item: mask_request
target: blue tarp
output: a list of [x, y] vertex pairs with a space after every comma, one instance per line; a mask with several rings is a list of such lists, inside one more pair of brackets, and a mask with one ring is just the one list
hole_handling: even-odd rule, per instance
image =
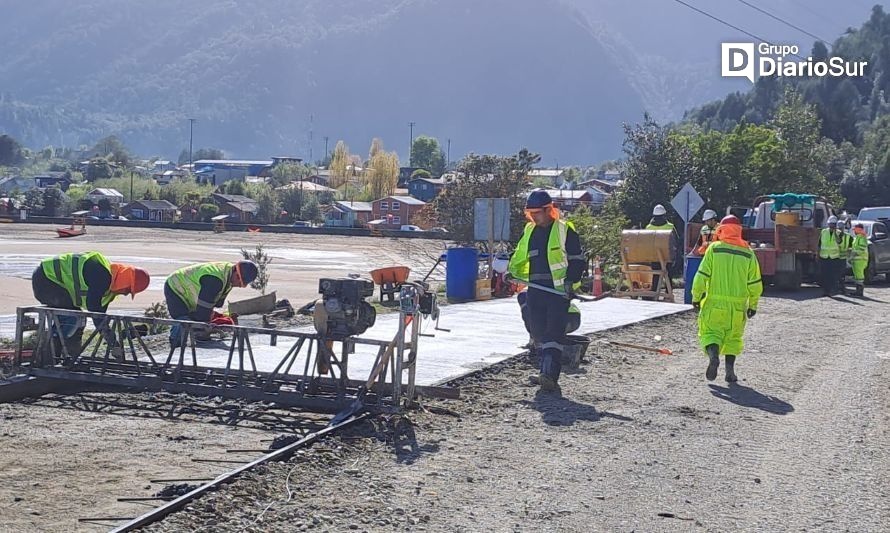
[[769, 199], [775, 200], [772, 206], [772, 212], [779, 212], [785, 209], [790, 209], [796, 206], [805, 205], [814, 206], [816, 196], [811, 194], [805, 194], [786, 193], [782, 194], [767, 195]]

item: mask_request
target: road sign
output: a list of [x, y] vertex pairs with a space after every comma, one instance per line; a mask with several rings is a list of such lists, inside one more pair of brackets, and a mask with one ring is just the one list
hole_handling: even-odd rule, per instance
[[509, 199], [503, 198], [477, 198], [474, 202], [474, 238], [478, 241], [508, 241], [510, 237], [510, 208]]
[[684, 222], [688, 223], [691, 219], [704, 205], [704, 201], [691, 184], [687, 182], [672, 200], [671, 204]]

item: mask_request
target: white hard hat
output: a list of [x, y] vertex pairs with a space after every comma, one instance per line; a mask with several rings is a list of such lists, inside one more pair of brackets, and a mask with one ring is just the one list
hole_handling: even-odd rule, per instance
[[652, 211], [653, 216], [665, 215], [666, 214], [666, 210], [663, 205], [659, 204], [658, 204], [654, 207], [653, 212]]
[[828, 224], [837, 224], [838, 220], [836, 216], [833, 215], [829, 217], [827, 221]]
[[707, 209], [703, 214], [703, 218], [702, 216], [703, 221], [707, 221], [712, 219], [716, 219], [717, 215], [715, 211], [710, 209]]

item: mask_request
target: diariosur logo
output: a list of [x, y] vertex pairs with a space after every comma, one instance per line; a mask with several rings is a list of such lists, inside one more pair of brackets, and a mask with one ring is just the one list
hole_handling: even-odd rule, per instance
[[755, 43], [721, 43], [721, 76], [726, 77], [744, 77], [754, 83], [756, 77], [764, 76], [795, 77], [859, 77], [864, 75], [868, 61], [848, 61], [839, 56], [817, 61], [810, 57], [799, 59], [799, 48], [795, 45], [772, 45], [768, 43], [758, 43], [755, 56]]

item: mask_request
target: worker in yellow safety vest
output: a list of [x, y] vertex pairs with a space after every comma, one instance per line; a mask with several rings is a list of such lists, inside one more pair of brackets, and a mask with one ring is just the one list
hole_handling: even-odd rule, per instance
[[838, 281], [840, 293], [846, 295], [846, 287], [845, 285], [847, 268], [850, 263], [852, 251], [852, 246], [854, 238], [852, 234], [852, 229], [847, 229], [844, 221], [839, 220], [837, 226], [837, 233], [836, 233], [841, 263], [838, 267]]
[[717, 231], [718, 225], [717, 214], [714, 210], [708, 209], [704, 212], [702, 219], [704, 224], [701, 228], [699, 237], [694, 248], [696, 254], [703, 256], [709, 245], [717, 240]]
[[832, 215], [827, 221], [828, 227], [822, 229], [820, 233], [819, 250], [819, 257], [820, 279], [824, 296], [830, 296], [836, 293], [841, 270], [844, 266], [846, 260], [841, 258], [840, 249], [837, 233], [837, 225], [838, 221], [836, 216]]
[[[105, 313], [109, 304], [118, 296], [128, 294], [133, 297], [147, 288], [150, 282], [150, 276], [146, 270], [126, 264], [110, 262], [101, 252], [91, 251], [79, 253], [68, 253], [44, 259], [32, 274], [32, 289], [35, 298], [47, 307]], [[85, 322], [74, 316], [59, 315], [60, 331], [69, 355], [73, 357], [79, 356]], [[93, 318], [94, 325], [101, 330], [105, 321], [100, 318]], [[57, 354], [61, 353], [61, 341], [56, 330]], [[106, 340], [113, 343], [110, 331], [104, 331]]]
[[543, 190], [533, 190], [527, 198], [525, 213], [528, 220], [523, 233], [509, 262], [508, 270], [515, 279], [537, 285], [540, 289], [530, 285], [527, 294], [528, 324], [533, 340], [541, 346], [540, 354], [541, 360], [537, 381], [542, 392], [559, 392], [558, 381], [561, 370], [561, 359], [569, 315], [570, 302], [576, 289], [580, 287], [580, 281], [585, 265], [585, 258], [581, 248], [580, 239], [571, 222], [561, 220], [559, 210], [555, 207], [549, 194]]
[[852, 243], [850, 260], [854, 277], [855, 287], [855, 295], [859, 297], [863, 297], [864, 293], [865, 273], [868, 265], [869, 255], [868, 247], [869, 243], [863, 224], [859, 223], [852, 227], [855, 235]]
[[[256, 264], [250, 261], [240, 261], [236, 263], [224, 262], [215, 262], [195, 264], [174, 271], [167, 279], [164, 290], [168, 311], [172, 319], [202, 322], [210, 322], [214, 308], [221, 307], [233, 287], [245, 287], [257, 279], [258, 271]], [[171, 328], [170, 337], [171, 347], [181, 346], [181, 326], [175, 325]]]
[[737, 381], [734, 365], [743, 348], [743, 337], [746, 321], [756, 315], [759, 300], [763, 290], [759, 264], [754, 253], [742, 238], [742, 228], [739, 221], [735, 216], [730, 215], [722, 219], [718, 232], [719, 240], [708, 247], [693, 281], [692, 294], [692, 305], [698, 309], [699, 342], [709, 359], [705, 377], [710, 381], [715, 379], [719, 366], [719, 355], [725, 355], [725, 379], [729, 384]]
[[[665, 208], [662, 204], [658, 204], [653, 208], [652, 217], [645, 230], [667, 230], [672, 232], [672, 241], [671, 250], [675, 249], [675, 244], [677, 241], [675, 226], [666, 218], [667, 212]], [[658, 291], [661, 280], [661, 275], [655, 274], [652, 279], [652, 285], [651, 290]], [[654, 262], [649, 265], [654, 270], [661, 270], [661, 264]], [[666, 268], [669, 272], [674, 258], [667, 258]]]

